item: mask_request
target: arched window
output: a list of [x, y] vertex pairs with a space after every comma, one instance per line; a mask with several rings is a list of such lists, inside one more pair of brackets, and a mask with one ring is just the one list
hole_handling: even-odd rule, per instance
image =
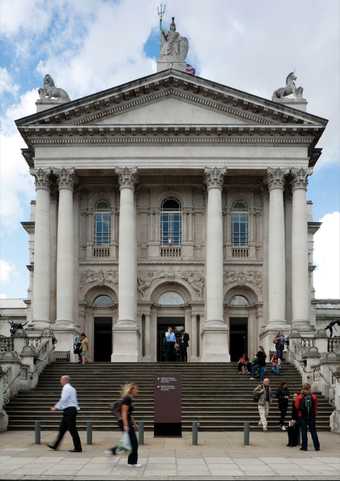
[[234, 295], [230, 301], [230, 306], [243, 307], [247, 306], [249, 305], [248, 301], [244, 296], [240, 295]]
[[233, 247], [248, 247], [248, 207], [246, 203], [242, 201], [235, 201], [232, 207], [231, 222], [232, 220], [232, 243]]
[[162, 202], [161, 209], [160, 223], [161, 245], [164, 246], [180, 246], [182, 241], [182, 228], [181, 207], [179, 202], [175, 199], [167, 199]]
[[94, 304], [95, 307], [100, 307], [104, 308], [105, 307], [112, 307], [113, 305], [111, 297], [107, 295], [100, 295], [95, 299]]
[[98, 246], [106, 246], [110, 245], [111, 241], [111, 211], [109, 203], [104, 200], [100, 200], [102, 201], [97, 202], [96, 206], [95, 219], [95, 244]]
[[162, 294], [159, 299], [159, 303], [160, 305], [169, 306], [178, 306], [183, 305], [186, 303], [185, 302], [181, 295], [175, 292], [170, 292], [170, 291]]

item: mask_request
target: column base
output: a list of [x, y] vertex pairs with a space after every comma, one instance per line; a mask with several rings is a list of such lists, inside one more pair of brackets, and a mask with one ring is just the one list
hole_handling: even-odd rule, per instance
[[51, 328], [51, 322], [48, 320], [33, 320], [27, 324], [26, 329], [33, 330], [38, 330], [40, 331], [47, 328]]
[[203, 351], [201, 359], [202, 362], [230, 362], [230, 358], [228, 344], [228, 331], [226, 327], [223, 322], [219, 321], [215, 321], [210, 325], [206, 326], [202, 331], [202, 345]]
[[78, 356], [73, 354], [73, 349], [74, 337], [80, 334], [80, 331], [74, 326], [70, 325], [69, 321], [67, 326], [61, 325], [68, 321], [61, 322], [57, 321], [53, 326], [54, 334], [57, 340], [55, 347], [55, 351], [66, 352], [70, 352], [70, 362], [78, 362]]
[[128, 323], [123, 321], [119, 321], [117, 326], [113, 328], [113, 351], [111, 357], [111, 362], [137, 362], [140, 360], [139, 349], [139, 332], [136, 326], [131, 326], [131, 322]]

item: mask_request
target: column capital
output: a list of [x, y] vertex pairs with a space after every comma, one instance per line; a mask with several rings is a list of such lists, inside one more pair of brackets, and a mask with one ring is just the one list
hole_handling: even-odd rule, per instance
[[307, 190], [308, 181], [308, 177], [311, 173], [311, 169], [299, 168], [292, 168], [290, 171], [292, 178], [291, 182], [293, 191], [299, 189]]
[[207, 186], [208, 190], [212, 188], [223, 190], [222, 189], [224, 181], [224, 176], [227, 170], [226, 168], [208, 167], [206, 167], [204, 171], [205, 177], [205, 182]]
[[59, 188], [59, 190], [65, 189], [66, 190], [73, 190], [75, 179], [75, 172], [73, 168], [68, 169], [64, 168], [60, 168], [62, 169], [58, 169], [54, 170], [55, 175], [57, 176], [57, 180]]
[[117, 174], [119, 179], [119, 183], [120, 189], [125, 188], [134, 189], [134, 187], [137, 181], [137, 173], [138, 171], [136, 167], [132, 168], [124, 167], [122, 168], [117, 168], [116, 171]]
[[37, 169], [31, 169], [30, 171], [31, 175], [33, 175], [35, 179], [35, 186], [36, 190], [44, 190], [49, 191], [50, 187], [50, 178], [51, 170], [49, 169], [45, 169], [39, 168]]
[[279, 168], [268, 168], [266, 174], [266, 181], [268, 188], [269, 191], [276, 189], [280, 189], [283, 190], [285, 181], [285, 176], [288, 172], [284, 170]]

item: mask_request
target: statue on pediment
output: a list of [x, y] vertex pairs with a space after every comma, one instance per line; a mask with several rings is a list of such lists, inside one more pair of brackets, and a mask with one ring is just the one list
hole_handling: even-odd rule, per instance
[[185, 60], [187, 56], [189, 48], [188, 38], [182, 36], [176, 30], [175, 18], [173, 17], [168, 31], [163, 30], [163, 18], [165, 11], [165, 6], [161, 5], [158, 10], [158, 12], [160, 19], [160, 55], [158, 61], [158, 70], [162, 70], [168, 68], [175, 68], [179, 70], [185, 70], [186, 66]]
[[274, 91], [272, 96], [272, 100], [278, 100], [283, 98], [284, 97], [291, 96], [294, 98], [298, 99], [302, 99], [303, 93], [303, 87], [296, 87], [295, 80], [296, 82], [297, 78], [294, 72], [291, 72], [286, 78], [286, 86], [278, 89]]
[[40, 97], [40, 101], [45, 102], [49, 102], [53, 100], [59, 101], [61, 103], [68, 102], [71, 100], [69, 96], [65, 90], [61, 88], [56, 87], [53, 78], [47, 73], [44, 78], [43, 87], [38, 89], [38, 92]]

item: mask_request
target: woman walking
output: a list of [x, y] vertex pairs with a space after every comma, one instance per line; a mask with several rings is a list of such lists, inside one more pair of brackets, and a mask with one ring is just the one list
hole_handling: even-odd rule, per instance
[[81, 347], [80, 349], [81, 359], [82, 364], [84, 364], [89, 361], [88, 360], [89, 342], [87, 337], [85, 333], [81, 333], [80, 339]]
[[[124, 385], [121, 392], [120, 409], [120, 417], [118, 420], [119, 427], [122, 432], [128, 432], [131, 446], [131, 451], [128, 457], [128, 465], [132, 467], [141, 467], [141, 464], [138, 463], [138, 443], [136, 433], [138, 429], [132, 414], [134, 410], [133, 399], [138, 396], [139, 390], [138, 385], [133, 383]], [[110, 450], [113, 455], [117, 454], [117, 445]]]

